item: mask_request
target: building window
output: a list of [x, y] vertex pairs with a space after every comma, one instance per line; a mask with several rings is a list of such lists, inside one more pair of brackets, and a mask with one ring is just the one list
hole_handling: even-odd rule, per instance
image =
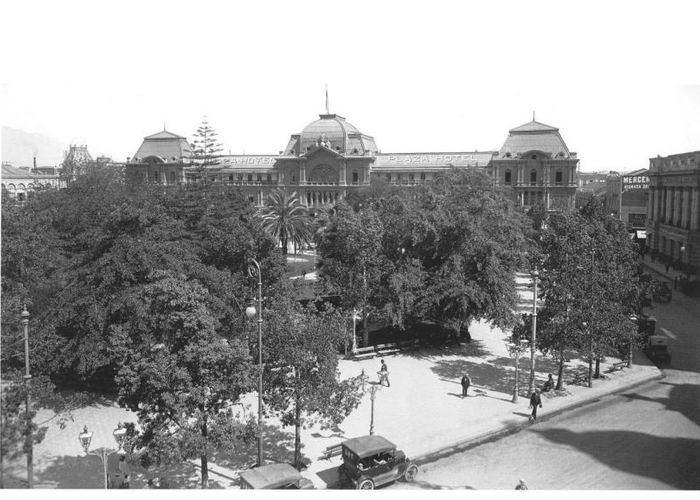
[[261, 174], [257, 174], [256, 178], [257, 182], [261, 182], [262, 180], [262, 176]]
[[229, 175], [229, 182], [233, 182], [234, 178], [233, 175]]
[[252, 182], [253, 180], [253, 176], [252, 174], [248, 174], [247, 177], [248, 182]]
[[412, 173], [410, 173], [409, 176], [409, 181], [414, 181], [415, 179], [415, 175]]
[[504, 183], [507, 185], [510, 185], [512, 181], [512, 174], [510, 170], [506, 170], [505, 173]]
[[561, 185], [562, 181], [562, 173], [561, 171], [557, 171], [555, 174], [555, 182], [557, 185]]
[[352, 174], [352, 183], [354, 184], [358, 184], [359, 182], [359, 174], [357, 171], [353, 171]]
[[159, 183], [160, 181], [160, 177], [159, 172], [154, 172], [153, 176], [154, 180], [154, 182]]
[[537, 155], [533, 154], [532, 156], [531, 154], [531, 159], [534, 160], [538, 159], [537, 158]]
[[420, 179], [423, 181], [426, 180], [426, 175], [423, 171], [420, 175]]
[[176, 176], [175, 172], [170, 171], [170, 180], [173, 184], [176, 180]]
[[536, 170], [531, 170], [530, 175], [530, 183], [531, 185], [535, 185], [537, 181], [537, 175]]
[[237, 173], [237, 177], [238, 181], [242, 181], [243, 179], [243, 174], [239, 173], [238, 175]]
[[391, 174], [389, 173], [390, 174], [386, 174], [386, 180], [387, 182], [391, 182]]
[[272, 182], [272, 178], [271, 174], [267, 174], [267, 182], [270, 183]]

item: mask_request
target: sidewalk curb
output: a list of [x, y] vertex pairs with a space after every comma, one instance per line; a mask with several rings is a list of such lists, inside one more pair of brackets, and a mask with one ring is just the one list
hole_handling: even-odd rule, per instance
[[[515, 433], [531, 425], [527, 420], [521, 422], [501, 425], [497, 428], [433, 451], [410, 457], [412, 462], [420, 466], [437, 461], [450, 456], [502, 438]], [[544, 421], [568, 411], [581, 407], [596, 401], [606, 396], [623, 392], [648, 382], [665, 378], [662, 371], [657, 369], [658, 373], [643, 376], [622, 385], [569, 403], [541, 417], [539, 421]], [[318, 484], [314, 481], [318, 489], [338, 489], [340, 482], [328, 483], [321, 480]]]
[[[458, 442], [450, 446], [416, 456], [411, 459], [419, 465], [424, 465], [470, 449], [502, 438], [515, 433], [531, 425], [527, 420], [521, 423], [505, 424], [498, 429], [485, 432], [479, 435]], [[623, 392], [648, 382], [665, 378], [664, 374], [659, 369], [659, 373], [639, 378], [619, 387], [593, 395], [585, 397], [577, 401], [573, 401], [549, 413], [545, 417], [541, 417], [538, 421], [544, 421], [576, 408], [581, 407], [596, 401], [603, 397]]]

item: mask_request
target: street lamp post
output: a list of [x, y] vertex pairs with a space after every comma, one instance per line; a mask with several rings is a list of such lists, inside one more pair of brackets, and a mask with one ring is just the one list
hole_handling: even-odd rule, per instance
[[28, 327], [30, 314], [28, 312], [25, 303], [21, 316], [21, 320], [23, 327], [25, 350], [25, 373], [24, 377], [25, 393], [26, 424], [27, 434], [25, 439], [26, 449], [27, 473], [28, 489], [33, 488], [33, 444], [30, 395], [30, 390], [31, 386], [30, 381], [32, 377], [30, 373], [29, 356], [29, 340], [28, 342], [29, 331]]
[[537, 291], [539, 274], [536, 267], [531, 273], [533, 280], [533, 304], [532, 327], [531, 335], [530, 356], [530, 374], [528, 390], [528, 394], [532, 394], [535, 389], [535, 360], [536, 338], [537, 312]]
[[84, 450], [87, 455], [91, 454], [97, 456], [101, 460], [103, 467], [104, 489], [109, 489], [109, 481], [107, 469], [108, 462], [108, 458], [112, 453], [119, 452], [122, 448], [126, 434], [126, 429], [120, 422], [117, 427], [113, 432], [113, 435], [118, 446], [117, 450], [111, 450], [103, 447], [93, 451], [89, 451], [89, 449], [93, 433], [89, 431], [87, 426], [84, 426], [83, 432], [79, 434], [79, 441]]
[[356, 326], [356, 320], [360, 318], [356, 309], [354, 307], [353, 310], [353, 328], [352, 349], [352, 353], [355, 354], [357, 347]]
[[[250, 265], [248, 271], [250, 276], [253, 278], [257, 277], [258, 281], [258, 320], [258, 343], [259, 357], [258, 390], [258, 448], [257, 465], [263, 465], [263, 423], [262, 419], [263, 397], [262, 393], [263, 387], [262, 340], [262, 286], [260, 265], [255, 259], [251, 259], [252, 265]], [[246, 310], [246, 316], [250, 319], [255, 317], [256, 311], [254, 306], [249, 306]]]
[[508, 345], [509, 352], [514, 359], [515, 365], [515, 383], [513, 393], [512, 402], [517, 404], [519, 395], [519, 359], [520, 355], [524, 348], [525, 347], [520, 343], [524, 341], [518, 341]]
[[370, 394], [371, 408], [371, 416], [369, 434], [372, 435], [374, 434], [374, 404], [376, 393], [382, 388], [374, 383], [369, 389]]

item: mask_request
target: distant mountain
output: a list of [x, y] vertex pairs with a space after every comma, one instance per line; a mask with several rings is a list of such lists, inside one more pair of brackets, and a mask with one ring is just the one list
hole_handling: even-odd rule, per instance
[[60, 164], [63, 160], [63, 152], [68, 150], [68, 146], [57, 139], [38, 133], [32, 133], [2, 125], [2, 162], [9, 162], [15, 166], [32, 166], [33, 156], [37, 156], [37, 166], [54, 166]]

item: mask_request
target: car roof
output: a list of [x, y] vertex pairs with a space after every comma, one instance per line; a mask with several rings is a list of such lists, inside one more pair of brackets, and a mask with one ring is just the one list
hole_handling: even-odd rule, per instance
[[246, 481], [251, 486], [255, 489], [274, 489], [297, 481], [304, 477], [293, 467], [286, 463], [279, 463], [265, 465], [244, 471], [240, 472], [240, 477]]
[[359, 457], [362, 458], [373, 455], [379, 452], [397, 448], [394, 444], [382, 436], [372, 435], [357, 437], [345, 441], [341, 444]]

